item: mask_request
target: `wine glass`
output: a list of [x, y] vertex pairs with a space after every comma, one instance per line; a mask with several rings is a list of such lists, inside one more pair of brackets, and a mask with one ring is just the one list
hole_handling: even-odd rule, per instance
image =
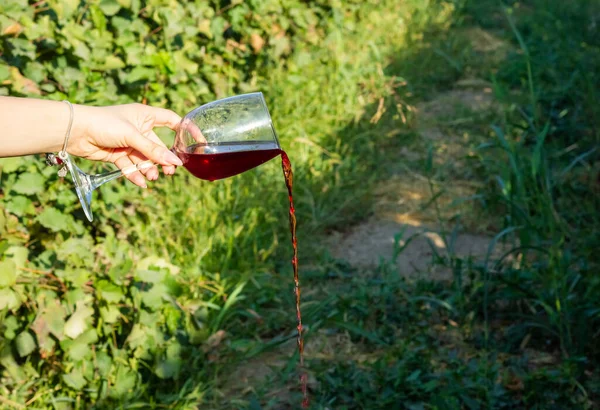
[[[188, 113], [180, 122], [171, 151], [181, 159], [185, 168], [195, 177], [205, 180], [212, 181], [230, 177], [254, 168], [272, 159], [282, 152], [263, 94], [256, 92], [222, 99], [201, 106]], [[91, 222], [93, 218], [91, 207], [93, 191], [102, 185], [119, 177], [153, 166], [153, 162], [148, 160], [113, 172], [95, 175], [88, 175], [76, 166], [67, 155], [63, 160], [74, 182], [76, 192], [87, 218]]]

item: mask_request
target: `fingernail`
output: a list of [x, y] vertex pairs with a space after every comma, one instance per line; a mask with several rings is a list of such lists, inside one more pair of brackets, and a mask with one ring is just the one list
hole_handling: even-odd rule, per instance
[[141, 174], [137, 174], [132, 178], [134, 183], [139, 186], [143, 188], [147, 188], [146, 181], [144, 177]]
[[166, 151], [165, 158], [166, 161], [173, 165], [180, 166], [184, 165], [183, 164], [179, 157], [177, 157], [174, 153], [170, 151]]

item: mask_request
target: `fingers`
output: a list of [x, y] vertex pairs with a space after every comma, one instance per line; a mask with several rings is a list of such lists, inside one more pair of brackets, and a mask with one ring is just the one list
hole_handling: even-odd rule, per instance
[[132, 128], [131, 132], [126, 134], [125, 141], [128, 146], [133, 148], [147, 158], [158, 164], [165, 166], [179, 166], [183, 165], [181, 160], [173, 153], [166, 148], [162, 143], [160, 144], [140, 134], [136, 129]]
[[[178, 138], [175, 139], [175, 144], [173, 147], [174, 150], [180, 152], [189, 152], [190, 149], [195, 150], [199, 146], [207, 145], [207, 140], [198, 126], [188, 118], [185, 118], [180, 124], [178, 132]], [[179, 134], [184, 133], [184, 136]]]
[[178, 127], [181, 121], [181, 117], [173, 111], [166, 109], [155, 107], [147, 107], [150, 109], [150, 113], [155, 116], [155, 125], [160, 127], [165, 126], [175, 131]]
[[[146, 167], [139, 170], [148, 180], [153, 181], [157, 180], [159, 176], [158, 168], [154, 165]], [[136, 165], [140, 164], [142, 162], [146, 161], [145, 157], [137, 151], [132, 151], [129, 155], [131, 162]]]
[[[154, 131], [150, 131], [147, 135], [147, 139], [148, 138], [152, 141], [157, 143], [158, 144], [163, 144], [163, 143]], [[167, 175], [173, 175], [175, 172], [176, 167], [172, 165], [163, 165], [163, 172]]]
[[194, 123], [190, 121], [190, 122], [185, 124], [186, 128], [185, 129], [192, 137], [198, 144], [206, 144], [207, 142], [206, 138], [205, 137], [199, 127]]
[[[138, 171], [132, 173], [124, 175], [126, 178], [136, 185], [143, 188], [147, 188], [146, 180], [142, 174]], [[128, 167], [135, 166], [129, 156], [123, 155], [115, 160], [115, 164], [119, 169], [123, 170]]]

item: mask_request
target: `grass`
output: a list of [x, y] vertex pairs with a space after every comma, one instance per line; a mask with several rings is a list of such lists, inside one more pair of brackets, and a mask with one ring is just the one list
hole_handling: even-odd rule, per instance
[[[593, 28], [600, 10], [594, 1], [569, 2], [532, 0], [503, 6], [497, 1], [370, 1], [346, 4], [357, 13], [330, 15], [336, 26], [320, 46], [298, 47], [286, 67], [273, 67], [259, 85], [265, 93], [282, 142], [294, 165], [306, 344], [312, 409], [366, 409], [597, 408], [600, 394], [597, 339], [600, 319], [598, 265], [598, 141], [600, 137], [596, 99], [599, 94], [600, 44]], [[135, 242], [139, 255], [155, 255], [177, 264], [187, 300], [179, 300], [201, 346], [187, 354], [181, 378], [167, 384], [148, 373], [145, 390], [124, 400], [122, 408], [159, 408], [270, 409], [297, 408], [300, 400], [294, 345], [294, 315], [285, 187], [276, 161], [237, 177], [216, 183], [200, 182], [183, 172], [126, 203], [115, 200], [127, 186], [116, 184], [101, 187], [98, 218], [112, 221], [117, 230], [98, 224], [104, 256], [118, 266], [124, 242]], [[399, 180], [423, 193], [414, 214], [435, 222], [444, 236], [446, 252], [432, 247], [431, 265], [451, 271], [452, 281], [437, 281], [426, 275], [415, 280], [403, 277], [395, 260], [405, 251], [398, 232], [395, 257], [365, 271], [329, 255], [326, 236], [333, 230], [344, 231], [378, 213], [379, 186]], [[493, 237], [487, 257], [479, 261], [452, 252], [456, 236], [467, 230]], [[386, 188], [390, 204], [406, 195]], [[493, 251], [494, 244], [506, 250], [504, 255]], [[55, 409], [72, 405], [55, 402]]]
[[[274, 97], [275, 117], [291, 121], [283, 126], [285, 142], [290, 134], [305, 145], [290, 145], [301, 164], [302, 238], [308, 237], [313, 246], [303, 245], [305, 267], [302, 272], [307, 346], [314, 408], [470, 408], [594, 408], [598, 401], [597, 352], [598, 306], [593, 294], [598, 291], [598, 280], [594, 277], [598, 199], [595, 190], [597, 128], [588, 97], [597, 93], [598, 83], [589, 79], [598, 63], [598, 44], [583, 27], [587, 17], [599, 11], [593, 2], [582, 4], [580, 9], [554, 4], [543, 13], [533, 12], [541, 6], [535, 1], [506, 8], [488, 1], [459, 4], [434, 14], [429, 7], [411, 11], [407, 25], [393, 35], [384, 18], [378, 26], [389, 35], [363, 29], [360, 41], [346, 35], [341, 42], [347, 47], [327, 51], [333, 60], [303, 68], [304, 81], [296, 77], [295, 65], [273, 76], [273, 89], [281, 89], [282, 101]], [[392, 175], [416, 175], [430, 187], [422, 205], [448, 234], [470, 226], [493, 237], [487, 258], [478, 262], [449, 252], [431, 260], [453, 271], [453, 282], [413, 281], [400, 278], [392, 259], [369, 271], [357, 270], [319, 250], [319, 234], [331, 228], [341, 229], [372, 214], [374, 186]], [[292, 305], [288, 287], [268, 274], [253, 275], [244, 308], [257, 312], [260, 318], [234, 317], [230, 323], [231, 345], [222, 347], [214, 401], [216, 408], [292, 408], [300, 401], [292, 353]], [[437, 101], [442, 94], [453, 108], [444, 107], [432, 120], [447, 140], [428, 140], [414, 108]], [[454, 92], [471, 79], [484, 80], [493, 103], [484, 109], [464, 101]], [[336, 160], [336, 176], [317, 168], [303, 168], [306, 163], [319, 163], [323, 157]], [[475, 187], [471, 199], [452, 197], [452, 186], [468, 182]], [[261, 360], [276, 370], [248, 377], [243, 369], [260, 367]], [[576, 75], [568, 72], [582, 62], [581, 49], [586, 51], [586, 74]], [[397, 165], [402, 147], [408, 147], [420, 154]], [[301, 96], [286, 89], [289, 74], [303, 92]], [[366, 64], [355, 48], [364, 44], [372, 51]], [[569, 75], [574, 79], [558, 91], [555, 82]], [[322, 182], [316, 185], [303, 178], [308, 170]], [[509, 250], [495, 257], [494, 244]], [[487, 50], [481, 36], [495, 47]], [[451, 157], [451, 143], [460, 147]], [[358, 176], [361, 186], [351, 185]], [[551, 42], [551, 51], [541, 46]]]
[[[276, 70], [265, 85], [282, 140], [296, 166], [305, 322], [313, 408], [591, 408], [597, 404], [598, 380], [593, 369], [599, 353], [594, 346], [598, 327], [597, 280], [594, 276], [598, 199], [585, 175], [593, 171], [598, 129], [588, 97], [597, 93], [597, 82], [589, 78], [597, 67], [598, 44], [583, 31], [584, 8], [597, 11], [590, 2], [578, 12], [569, 8], [562, 29], [552, 33], [547, 28], [565, 14], [558, 3], [542, 14], [533, 12], [538, 3], [516, 5], [506, 11], [493, 2], [418, 5], [409, 2], [387, 11], [369, 10], [375, 15], [330, 35], [323, 49], [296, 50], [296, 56], [287, 67]], [[192, 264], [227, 277], [241, 277], [248, 281], [243, 293], [246, 298], [233, 309], [225, 324], [230, 341], [215, 348], [213, 381], [206, 398], [215, 408], [294, 408], [299, 399], [293, 350], [293, 312], [284, 209], [283, 185], [277, 183], [279, 170], [273, 165], [217, 187], [201, 185], [210, 199], [201, 209], [219, 209], [218, 213], [185, 214], [187, 226], [177, 240], [212, 241], [210, 252]], [[455, 282], [407, 281], [399, 277], [391, 260], [370, 271], [358, 271], [324, 252], [321, 237], [330, 229], [342, 229], [373, 214], [373, 191], [381, 179], [410, 172], [427, 180], [429, 197], [423, 203], [448, 232], [475, 217], [486, 219], [495, 243], [509, 246], [505, 260], [490, 256], [480, 263], [449, 254], [431, 260], [452, 270]], [[455, 89], [458, 82], [471, 78], [488, 80], [494, 102], [490, 109], [474, 112], [468, 105], [453, 112], [445, 110], [434, 119], [444, 135], [468, 135], [467, 142], [424, 140], [415, 108]], [[578, 48], [570, 49], [564, 44], [571, 35], [585, 41], [587, 72], [558, 90], [554, 83], [581, 61]], [[475, 201], [449, 210], [442, 197], [463, 180], [476, 184]], [[158, 242], [156, 248], [179, 252], [185, 261], [202, 253], [205, 243], [173, 246]], [[472, 36], [484, 32], [500, 45], [493, 51], [481, 51]], [[421, 155], [397, 167], [400, 148], [408, 147]], [[245, 370], [272, 364], [274, 369], [261, 375]], [[453, 157], [447, 157], [450, 142], [462, 147]], [[550, 52], [541, 47], [542, 40], [554, 44]], [[233, 237], [223, 249], [214, 246]], [[397, 25], [398, 15], [405, 17], [406, 24]], [[175, 231], [175, 226], [150, 227]]]

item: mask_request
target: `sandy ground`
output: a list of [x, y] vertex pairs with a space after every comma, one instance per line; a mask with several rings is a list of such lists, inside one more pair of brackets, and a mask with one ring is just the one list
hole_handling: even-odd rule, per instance
[[[376, 191], [375, 215], [369, 220], [344, 232], [334, 232], [328, 243], [333, 258], [345, 260], [359, 269], [372, 269], [383, 263], [390, 263], [396, 266], [398, 274], [407, 277], [440, 280], [451, 280], [451, 270], [431, 263], [435, 256], [469, 258], [484, 260], [493, 237], [482, 233], [485, 227], [477, 223], [475, 215], [469, 215], [469, 208], [451, 208], [450, 204], [475, 193], [476, 185], [464, 180], [447, 181], [441, 186], [434, 186], [434, 192], [445, 191], [438, 199], [443, 221], [453, 216], [452, 212], [460, 213], [464, 227], [455, 235], [451, 234], [454, 228], [450, 223], [442, 229], [433, 205], [426, 206], [433, 195], [426, 178], [419, 174], [403, 173], [380, 183]], [[461, 116], [476, 115], [497, 109], [490, 86], [487, 82], [480, 79], [466, 79], [457, 83], [454, 88], [416, 106], [416, 127], [423, 140], [431, 142], [435, 148], [437, 161], [457, 165], [466, 155], [470, 147], [461, 135], [447, 131], [443, 124], [445, 119], [460, 120]], [[418, 155], [405, 149], [399, 153], [399, 162], [406, 155]], [[497, 245], [492, 255], [497, 255], [503, 250]]]

